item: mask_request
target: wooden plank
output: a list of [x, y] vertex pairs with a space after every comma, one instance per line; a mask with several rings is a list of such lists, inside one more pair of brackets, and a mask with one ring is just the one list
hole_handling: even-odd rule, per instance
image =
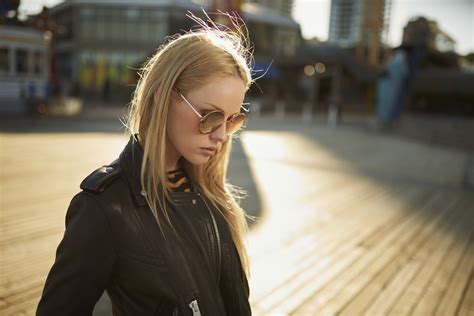
[[[250, 233], [254, 240], [251, 250], [253, 252], [254, 262], [261, 260], [267, 261], [266, 257], [272, 253], [276, 253], [282, 250], [282, 246], [286, 246], [290, 247], [293, 241], [301, 238], [301, 236], [314, 235], [314, 230], [316, 229], [323, 232], [327, 231], [329, 227], [328, 223], [331, 221], [335, 213], [342, 209], [348, 212], [348, 208], [342, 208], [340, 201], [344, 200], [345, 194], [349, 194], [349, 199], [353, 203], [363, 203], [368, 191], [373, 193], [373, 189], [366, 184], [361, 184], [357, 181], [352, 181], [336, 193], [332, 193], [326, 192], [326, 186], [320, 187], [318, 186], [317, 190], [311, 189], [312, 195], [321, 196], [321, 198], [310, 200], [306, 208], [310, 211], [310, 214], [306, 213], [303, 217], [298, 207], [298, 217], [294, 220], [300, 219], [299, 227], [294, 231], [287, 231], [285, 235], [280, 238], [277, 244], [273, 241], [270, 245], [266, 242], [261, 241], [265, 238], [271, 238], [270, 234], [258, 235], [262, 229], [257, 228], [257, 232], [253, 231]], [[328, 186], [336, 186], [344, 184], [344, 179], [330, 180]], [[266, 221], [263, 226], [270, 231], [274, 228], [270, 225], [270, 221]], [[342, 216], [345, 220], [348, 216]], [[307, 217], [313, 216], [311, 220]], [[376, 191], [375, 195], [379, 195]], [[259, 239], [255, 238], [263, 237]]]
[[470, 228], [472, 230], [469, 232], [471, 237], [460, 264], [457, 270], [455, 271], [451, 281], [442, 298], [440, 305], [436, 311], [436, 315], [444, 316], [445, 315], [454, 315], [460, 307], [463, 299], [463, 295], [467, 290], [469, 286], [470, 276], [471, 276], [474, 262], [474, 246], [473, 242], [474, 238], [474, 232], [472, 231], [474, 224], [471, 216], [471, 221], [466, 221], [467, 225], [466, 228]]
[[43, 284], [36, 284], [25, 291], [12, 298], [8, 303], [8, 305], [4, 308], [0, 309], [1, 314], [6, 316], [27, 315], [34, 315], [40, 297], [43, 289]]
[[5, 260], [2, 264], [2, 268], [0, 277], [1, 281], [0, 288], [0, 297], [5, 298], [9, 298], [10, 296], [22, 291], [33, 283], [44, 282], [46, 275], [54, 260], [54, 247], [57, 246], [58, 240], [57, 236], [49, 236], [51, 237], [34, 240], [24, 244], [20, 247], [10, 249], [10, 251], [4, 251], [5, 257], [1, 261]]
[[22, 247], [24, 243], [28, 243], [30, 240], [34, 240], [38, 239], [47, 238], [50, 236], [62, 236], [64, 229], [64, 224], [62, 225], [51, 225], [51, 227], [46, 227], [41, 230], [33, 229], [28, 229], [24, 234], [18, 233], [13, 237], [6, 239], [0, 246], [1, 247], [13, 247], [13, 246], [17, 247]]
[[453, 200], [446, 200], [446, 196], [438, 193], [424, 205], [422, 211], [412, 211], [412, 215], [409, 220], [400, 228], [393, 232], [394, 235], [389, 239], [383, 239], [377, 242], [375, 246], [367, 251], [367, 255], [361, 261], [354, 264], [346, 271], [336, 287], [340, 289], [336, 296], [327, 302], [317, 313], [326, 314], [333, 314], [341, 312], [371, 281], [387, 264], [396, 258], [399, 251], [411, 243], [413, 239], [428, 235], [433, 231], [448, 212], [449, 207], [445, 207], [438, 211], [435, 207], [444, 203], [448, 206], [453, 204]]
[[[393, 215], [389, 213], [402, 214], [405, 219], [397, 225], [393, 225], [386, 233], [383, 240], [377, 246], [377, 248], [368, 251], [362, 247], [359, 246], [368, 235], [364, 236], [355, 244], [349, 245], [349, 250], [358, 249], [363, 250], [363, 255], [343, 266], [336, 265], [326, 272], [319, 276], [314, 280], [308, 280], [308, 284], [304, 285], [303, 289], [308, 288], [304, 296], [299, 295], [296, 299], [291, 300], [286, 298], [278, 304], [277, 311], [297, 314], [318, 314], [313, 307], [318, 306], [322, 295], [327, 294], [327, 284], [337, 284], [336, 287], [343, 286], [344, 280], [347, 276], [347, 271], [354, 271], [354, 274], [350, 274], [350, 278], [359, 273], [361, 269], [367, 266], [367, 253], [371, 254], [370, 257], [374, 258], [378, 256], [377, 249], [382, 249], [389, 246], [403, 231], [404, 238], [408, 238], [414, 232], [416, 225], [410, 226], [408, 223], [417, 222], [416, 216], [406, 217], [406, 205], [401, 204], [398, 209], [394, 208], [385, 209], [380, 207], [380, 204], [374, 204], [372, 210], [378, 209], [380, 213], [377, 212], [373, 213], [369, 211], [376, 218], [385, 216], [389, 218]], [[344, 258], [346, 249], [341, 246], [342, 252], [335, 262]], [[366, 228], [370, 221], [366, 221], [361, 228]], [[436, 203], [433, 199], [432, 203]], [[294, 298], [297, 295], [293, 294]]]
[[391, 306], [396, 300], [405, 287], [409, 284], [420, 268], [422, 263], [418, 261], [410, 261], [403, 265], [402, 265], [401, 269], [389, 283], [386, 288], [381, 289], [381, 293], [373, 303], [369, 307], [365, 312], [364, 315], [370, 316], [371, 315], [386, 315], [388, 311]]
[[[302, 304], [299, 308], [294, 311], [295, 314], [315, 314], [337, 295], [340, 291], [348, 285], [355, 276], [361, 273], [367, 264], [367, 257], [358, 262], [355, 262], [347, 269], [318, 291], [314, 293], [312, 297]], [[380, 229], [377, 229], [375, 234], [372, 234], [369, 238], [365, 238], [359, 243], [359, 247], [366, 247], [366, 240], [371, 242], [367, 243], [372, 249], [377, 243], [373, 242], [375, 237], [385, 245], [388, 243], [383, 241], [385, 237], [392, 243], [392, 239], [397, 237], [398, 232], [402, 231], [408, 227], [410, 223], [416, 222], [417, 218], [416, 214], [409, 216], [410, 212], [406, 209], [401, 204], [399, 208], [389, 208], [381, 214], [372, 214], [377, 217], [388, 217], [385, 213], [394, 212], [398, 216], [389, 220], [386, 226], [380, 226]], [[419, 205], [421, 200], [408, 200], [406, 204], [416, 203], [413, 205]], [[432, 197], [428, 203], [437, 203], [435, 198]], [[421, 196], [426, 199], [426, 194]], [[373, 253], [371, 257], [377, 257]], [[394, 235], [391, 238], [390, 234]]]
[[[442, 263], [444, 258], [444, 252], [440, 251], [433, 251], [428, 259], [429, 264], [423, 265], [421, 269], [412, 282], [407, 287], [404, 292], [391, 309], [388, 315], [394, 316], [401, 315], [406, 315], [411, 313], [420, 298], [423, 294], [433, 276], [436, 272], [438, 268]], [[450, 238], [455, 238], [452, 234]]]
[[459, 311], [458, 315], [461, 316], [470, 316], [474, 315], [474, 268], [471, 264], [471, 274], [468, 287], [467, 287], [462, 301], [459, 307]]
[[2, 272], [0, 283], [0, 288], [3, 296], [6, 287], [10, 289], [12, 284], [17, 284], [25, 280], [31, 279], [32, 277], [40, 275], [45, 276], [54, 261], [54, 253], [52, 254], [46, 252], [42, 254], [33, 258], [24, 260], [22, 265], [18, 265], [16, 271], [13, 267], [8, 273]]
[[[250, 250], [253, 259], [252, 266], [257, 268], [261, 265], [267, 265], [269, 261], [272, 262], [278, 262], [279, 267], [284, 267], [287, 263], [289, 267], [292, 267], [296, 264], [304, 262], [306, 256], [310, 255], [315, 251], [321, 251], [321, 246], [327, 246], [330, 241], [327, 233], [328, 229], [327, 225], [315, 227], [315, 226], [307, 225], [298, 238], [294, 238], [291, 242], [283, 237], [280, 241], [275, 241], [269, 245], [261, 240], [262, 239], [254, 240], [257, 236], [251, 233], [254, 241]], [[339, 227], [342, 234], [344, 228], [348, 228], [349, 222], [343, 224]], [[315, 228], [322, 234], [317, 236], [316, 236], [313, 232]], [[255, 277], [257, 278], [263, 274], [257, 274]], [[258, 243], [262, 243], [261, 247], [258, 247]], [[284, 271], [289, 271], [291, 270], [281, 269]]]
[[[388, 189], [374, 188], [373, 184], [355, 180], [349, 181], [346, 179], [340, 179], [338, 182], [324, 185], [325, 190], [318, 190], [318, 192], [311, 193], [312, 196], [318, 196], [318, 199], [313, 199], [308, 206], [310, 213], [304, 219], [304, 225], [296, 231], [288, 234], [288, 237], [281, 243], [284, 245], [291, 242], [293, 238], [299, 238], [306, 233], [314, 234], [316, 228], [319, 231], [326, 229], [334, 229], [332, 221], [337, 219], [338, 222], [347, 220], [354, 216], [352, 208], [353, 205], [362, 205], [359, 203], [366, 203], [379, 197], [388, 195]], [[334, 187], [339, 187], [342, 186], [340, 190], [333, 190]]]
[[[455, 270], [458, 266], [467, 247], [468, 247], [470, 239], [470, 234], [461, 234], [458, 240], [449, 251], [436, 273], [430, 281], [423, 294], [413, 310], [413, 315], [433, 315], [438, 307], [442, 298], [445, 293], [450, 281], [454, 274]], [[472, 221], [467, 221], [463, 223], [469, 225]], [[454, 231], [447, 233], [456, 233]]]
[[38, 200], [33, 203], [19, 203], [10, 207], [4, 206], [6, 211], [2, 214], [3, 218], [2, 226], [7, 226], [16, 223], [26, 221], [43, 216], [55, 216], [60, 217], [61, 213], [64, 215], [69, 203], [73, 196], [68, 197], [51, 195], [41, 200]]
[[[277, 262], [280, 277], [274, 286], [267, 286], [269, 289], [278, 288], [285, 284], [287, 279], [292, 279], [298, 272], [314, 265], [319, 258], [337, 250], [340, 244], [346, 242], [344, 241], [357, 243], [353, 236], [361, 236], [360, 232], [362, 225], [374, 215], [370, 214], [370, 209], [359, 201], [360, 207], [350, 209], [351, 216], [355, 218], [353, 221], [347, 216], [340, 218], [338, 225], [332, 225], [329, 227], [315, 229], [308, 231], [306, 235], [300, 236], [301, 243], [304, 249], [290, 248], [283, 247], [284, 250], [280, 251], [281, 256], [275, 257], [270, 257], [265, 253], [261, 268], [262, 272], [269, 269], [269, 262]], [[385, 197], [388, 192], [386, 192], [380, 197], [375, 196], [372, 202]], [[259, 271], [259, 261], [253, 265]], [[255, 295], [259, 300], [263, 300], [265, 296], [259, 296]], [[388, 216], [380, 219], [382, 220], [389, 220]], [[290, 265], [286, 266], [286, 261], [290, 261]], [[364, 230], [365, 235], [371, 231]], [[264, 276], [265, 272], [259, 275]], [[256, 277], [258, 283], [258, 274]], [[273, 280], [267, 280], [271, 283]], [[314, 262], [309, 259], [313, 258]], [[285, 273], [288, 273], [287, 278]]]
[[[101, 135], [97, 137], [84, 137], [84, 134], [39, 134], [17, 135], [8, 135], [8, 150], [0, 153], [2, 163], [11, 167], [2, 169], [0, 176], [0, 187], [2, 208], [0, 226], [1, 233], [0, 248], [0, 315], [34, 315], [44, 281], [54, 259], [55, 251], [64, 230], [64, 216], [70, 200], [79, 189], [80, 180], [101, 164], [97, 159], [108, 156], [112, 157], [119, 153], [125, 142], [123, 137], [115, 135]], [[75, 158], [83, 155], [84, 150], [90, 150], [97, 155], [86, 157], [79, 162]], [[32, 149], [27, 151], [25, 155], [25, 148]], [[0, 135], [3, 141], [7, 139]], [[112, 161], [106, 158], [104, 162]]]
[[472, 262], [474, 262], [474, 256], [471, 252], [470, 254], [464, 256], [459, 268], [455, 275], [451, 284], [448, 288], [444, 294], [442, 298], [441, 304], [435, 314], [440, 316], [447, 315], [455, 315], [462, 302], [464, 289], [469, 287], [469, 275], [472, 269]]
[[[344, 160], [321, 147], [297, 146], [290, 142], [291, 148], [299, 149], [303, 159], [295, 161], [289, 159], [296, 151], [287, 151], [275, 166], [285, 166], [278, 176], [286, 176], [291, 180], [275, 183], [278, 190], [268, 191], [273, 202], [268, 205], [272, 213], [286, 213], [285, 221], [272, 222], [273, 214], [269, 214], [270, 227], [266, 232], [268, 240], [275, 239], [279, 243], [262, 244], [262, 249], [270, 249], [269, 254], [262, 252], [260, 268], [265, 268], [265, 260], [273, 260], [274, 273], [270, 275], [273, 287], [285, 286], [291, 281], [295, 271], [301, 271], [301, 280], [321, 282], [314, 287], [310, 284], [289, 294], [292, 301], [286, 308], [300, 304], [317, 291], [321, 299], [343, 274], [347, 278], [340, 286], [345, 287], [353, 278], [357, 269], [348, 270], [346, 266], [359, 262], [359, 273], [365, 272], [361, 255], [354, 256], [337, 267], [338, 262], [352, 252], [381, 249], [380, 245], [396, 227], [407, 225], [409, 214], [397, 213], [391, 202], [385, 194], [380, 200], [370, 200], [371, 194], [389, 190], [395, 200], [400, 192], [401, 199], [407, 196], [416, 195], [412, 190], [425, 191], [424, 185], [403, 183], [403, 187], [410, 187], [393, 194], [393, 188], [363, 172], [368, 170], [376, 174], [397, 174], [399, 165], [393, 160], [375, 159], [369, 162], [360, 157], [360, 149], [348, 153]], [[57, 241], [33, 250], [28, 238], [46, 237], [53, 230], [64, 226], [64, 207], [47, 208], [45, 195], [59, 200], [63, 196], [73, 197], [63, 186], [74, 184], [74, 191], [83, 175], [77, 169], [75, 157], [82, 155], [85, 148], [105, 158], [111, 152], [123, 147], [125, 138], [112, 135], [104, 142], [104, 136], [72, 134], [63, 135], [59, 134], [16, 135], [8, 142], [13, 145], [7, 156], [0, 152], [0, 159], [7, 165], [28, 166], [24, 168], [11, 168], [0, 175], [0, 190], [7, 193], [8, 211], [2, 219], [0, 229], [7, 233], [0, 250], [3, 254], [6, 248], [11, 262], [7, 263], [0, 258], [0, 287], [4, 276], [9, 276], [11, 291], [8, 296], [10, 304], [0, 298], [0, 306], [8, 306], [8, 314], [0, 309], [1, 315], [33, 315], [39, 297], [46, 271], [48, 252], [52, 261]], [[53, 176], [60, 180], [48, 187], [43, 186], [33, 192], [29, 200], [22, 203], [23, 196], [17, 193], [25, 186], [25, 178], [34, 174], [33, 186], [40, 186], [44, 175]], [[256, 176], [262, 190], [267, 190], [274, 181], [269, 181], [276, 170], [269, 170], [265, 177]], [[80, 164], [86, 172], [97, 166], [97, 155]], [[254, 308], [254, 315], [280, 315], [278, 301], [272, 313]], [[24, 147], [37, 148], [35, 152], [42, 159], [33, 159], [25, 154]], [[36, 203], [47, 215], [42, 218], [31, 213]], [[277, 205], [283, 201], [276, 194], [290, 188], [284, 206]], [[44, 161], [57, 161], [58, 157], [62, 162], [45, 171]], [[462, 306], [470, 304], [467, 295], [473, 291], [471, 286], [465, 290]], [[409, 274], [411, 269], [407, 268], [399, 275], [399, 285]], [[322, 257], [328, 260], [317, 269], [311, 270], [312, 265], [320, 263]], [[414, 180], [423, 171], [412, 168]], [[50, 149], [58, 144], [62, 144], [59, 157], [58, 152]], [[267, 289], [260, 294], [271, 296], [274, 289]], [[448, 177], [452, 172], [446, 167], [442, 172]], [[309, 187], [298, 186], [299, 183], [311, 183]], [[288, 148], [288, 140], [279, 143]], [[266, 157], [256, 157], [266, 164]], [[354, 142], [350, 145], [355, 148], [361, 145]], [[354, 167], [349, 163], [353, 158], [356, 162]], [[314, 145], [310, 140], [304, 144]], [[408, 225], [400, 231], [409, 230]], [[58, 214], [59, 221], [53, 213]], [[19, 157], [16, 161], [11, 157]], [[3, 261], [7, 269], [3, 269]], [[35, 293], [35, 285], [39, 291]]]
[[[269, 257], [265, 255], [265, 260], [259, 269], [258, 263], [254, 265], [256, 271], [263, 271], [252, 281], [256, 283], [265, 284], [266, 292], [262, 296], [254, 292], [254, 301], [264, 301], [266, 297], [274, 295], [273, 289], [281, 289], [283, 286], [288, 287], [290, 283], [294, 283], [298, 275], [309, 269], [314, 269], [318, 263], [321, 269], [325, 265], [319, 258], [331, 256], [337, 258], [337, 254], [344, 255], [344, 249], [339, 249], [342, 243], [348, 250], [353, 245], [357, 244], [366, 235], [370, 234], [370, 230], [361, 230], [362, 225], [368, 221], [373, 215], [365, 211], [369, 208], [360, 203], [360, 209], [352, 208], [352, 215], [357, 219], [351, 222], [348, 218], [334, 227], [327, 227], [327, 230], [318, 230], [316, 231], [321, 237], [317, 239], [314, 231], [308, 234], [302, 243], [303, 249], [291, 248], [287, 251], [282, 252], [280, 257]], [[273, 262], [277, 263], [279, 278], [277, 279], [263, 280], [267, 274], [269, 267], [269, 262]], [[379, 219], [389, 221], [390, 218], [387, 213], [387, 216]], [[375, 202], [378, 198], [383, 198], [387, 192], [380, 197], [374, 197]], [[358, 214], [359, 210], [363, 210], [362, 214]], [[359, 237], [354, 239], [354, 235]], [[325, 261], [327, 265], [330, 261]], [[377, 224], [372, 227], [376, 228]]]
[[[325, 235], [322, 239], [316, 241], [313, 236], [304, 241], [310, 242], [304, 251], [304, 256], [298, 262], [294, 260], [295, 255], [288, 254], [288, 256], [274, 257], [270, 258], [266, 265], [255, 266], [256, 271], [261, 271], [260, 277], [253, 280], [255, 282], [263, 281], [262, 277], [274, 275], [268, 273], [269, 266], [268, 262], [274, 262], [278, 271], [279, 279], [274, 279], [266, 280], [265, 285], [266, 290], [263, 295], [253, 294], [258, 298], [253, 301], [260, 302], [264, 301], [269, 297], [275, 297], [275, 293], [280, 292], [283, 285], [288, 289], [293, 284], [297, 287], [297, 282], [303, 281], [301, 274], [305, 273], [308, 269], [316, 270], [317, 268], [322, 269], [330, 264], [329, 254], [333, 253], [333, 257], [342, 251], [334, 252], [338, 250], [339, 244], [344, 242], [344, 238], [350, 239], [354, 232], [350, 227], [341, 225], [339, 239], [330, 240], [329, 235]], [[292, 249], [296, 254], [298, 254], [297, 249]], [[323, 262], [320, 257], [327, 257]], [[317, 245], [321, 245], [319, 249]], [[342, 230], [348, 228], [344, 231]]]
[[374, 302], [370, 303], [369, 309], [365, 313], [365, 315], [387, 315], [396, 301], [413, 280], [424, 265], [433, 265], [436, 261], [433, 257], [435, 254], [438, 258], [442, 258], [449, 248], [455, 241], [455, 236], [452, 234], [446, 236], [445, 229], [460, 229], [463, 225], [462, 221], [456, 222], [456, 218], [451, 217], [450, 223], [445, 222], [443, 226], [436, 230], [426, 243], [411, 251], [404, 251], [403, 256], [408, 256], [407, 262], [395, 276], [392, 280], [388, 280], [386, 285], [382, 285], [381, 291]]

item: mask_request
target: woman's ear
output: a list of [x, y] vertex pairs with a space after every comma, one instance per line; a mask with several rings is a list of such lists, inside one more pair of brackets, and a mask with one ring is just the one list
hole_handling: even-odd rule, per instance
[[176, 89], [172, 89], [170, 95], [169, 102], [169, 106], [173, 106], [174, 104], [179, 103], [180, 100], [179, 93]]

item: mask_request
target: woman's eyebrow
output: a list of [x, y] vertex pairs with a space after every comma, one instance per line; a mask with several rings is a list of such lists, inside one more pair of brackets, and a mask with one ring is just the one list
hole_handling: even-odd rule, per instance
[[211, 103], [206, 102], [203, 104], [206, 104], [212, 107], [217, 110], [221, 111], [221, 112], [225, 113], [226, 112], [219, 107]]
[[[225, 111], [223, 110], [219, 107], [213, 104], [208, 102], [204, 102], [204, 104], [208, 105], [214, 108], [215, 109], [220, 111], [224, 113], [225, 115]], [[248, 103], [243, 103], [241, 107], [246, 104]], [[231, 113], [230, 117], [232, 115]]]

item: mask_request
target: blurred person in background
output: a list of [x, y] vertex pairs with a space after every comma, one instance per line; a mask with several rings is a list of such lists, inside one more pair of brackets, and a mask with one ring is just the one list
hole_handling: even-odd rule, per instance
[[72, 200], [67, 211], [65, 234], [57, 250], [55, 261], [48, 275], [36, 315], [91, 315], [95, 305], [105, 290], [111, 299], [114, 315], [251, 315], [248, 279], [250, 270], [245, 241], [248, 226], [245, 213], [237, 203], [242, 191], [226, 182], [226, 176], [233, 136], [246, 122], [246, 111], [241, 107], [244, 97], [252, 82], [249, 66], [251, 55], [248, 44], [239, 28], [233, 31], [213, 24], [209, 25], [192, 16], [201, 25], [200, 29], [173, 38], [161, 47], [144, 65], [131, 105], [127, 126], [130, 139], [117, 160], [96, 170], [83, 180], [80, 186], [82, 190]]
[[376, 107], [378, 123], [381, 124], [380, 127], [384, 127], [400, 118], [403, 106], [415, 74], [418, 62], [418, 55], [414, 47], [407, 45], [403, 45], [394, 49], [391, 57], [382, 76], [378, 79], [377, 86], [377, 105]]

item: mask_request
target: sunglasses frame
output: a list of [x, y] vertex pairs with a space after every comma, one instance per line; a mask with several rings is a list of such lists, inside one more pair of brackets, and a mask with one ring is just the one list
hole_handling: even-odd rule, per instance
[[[232, 121], [234, 119], [239, 116], [243, 116], [244, 121], [243, 122], [241, 126], [236, 130], [232, 132], [228, 133], [226, 128], [226, 135], [228, 136], [233, 134], [241, 129], [245, 124], [247, 120], [247, 114], [245, 113], [237, 112], [229, 116], [229, 117], [226, 121], [225, 119], [225, 115], [223, 111], [218, 110], [214, 110], [205, 114], [204, 116], [199, 113], [195, 108], [184, 96], [181, 92], [178, 92], [181, 97], [185, 102], [193, 111], [200, 119], [199, 130], [202, 134], [209, 134], [220, 128], [221, 125]], [[217, 124], [215, 128], [213, 128], [208, 132], [204, 132], [200, 129], [203, 123], [210, 115], [213, 115], [213, 113], [220, 113], [223, 117], [224, 121], [218, 125]]]

